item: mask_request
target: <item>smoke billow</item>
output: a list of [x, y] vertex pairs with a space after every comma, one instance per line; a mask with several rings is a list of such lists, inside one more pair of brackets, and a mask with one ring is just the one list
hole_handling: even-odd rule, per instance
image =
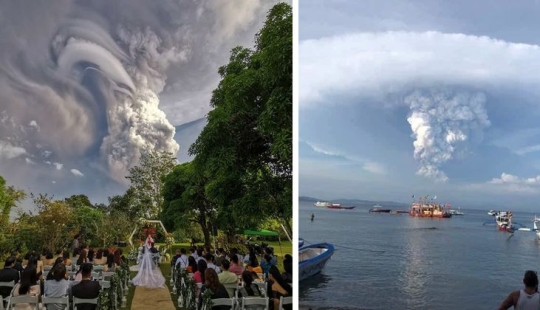
[[414, 156], [422, 165], [416, 173], [443, 182], [448, 179], [445, 173], [439, 169], [441, 165], [452, 159], [459, 146], [467, 141], [473, 133], [479, 132], [490, 125], [485, 105], [486, 98], [483, 93], [475, 92], [454, 92], [436, 91], [424, 92], [416, 91], [405, 98], [405, 103], [410, 106], [411, 113], [407, 119], [413, 132], [414, 142]]
[[[180, 111], [166, 115], [160, 102], [160, 93], [167, 92], [168, 97], [181, 102], [182, 83], [197, 91], [212, 89], [218, 79], [217, 68], [227, 57], [229, 48], [246, 42], [230, 42], [236, 33], [250, 32], [249, 39], [253, 38], [251, 26], [262, 17], [273, 3], [262, 5], [260, 1], [130, 1], [88, 1], [65, 0], [46, 3], [33, 3], [29, 6], [17, 1], [3, 2], [0, 6], [0, 158], [16, 159], [25, 156], [34, 163], [60, 168], [67, 162], [91, 160], [91, 167], [104, 172], [117, 181], [124, 182], [128, 169], [138, 163], [142, 152], [149, 150], [158, 150], [178, 153], [179, 145], [174, 141], [175, 128], [169, 120], [178, 121], [191, 110], [199, 111], [194, 117], [202, 118], [209, 109], [209, 101], [193, 100]], [[212, 59], [218, 54], [223, 55], [219, 60]], [[88, 175], [76, 169], [81, 175]], [[209, 99], [209, 93], [203, 96]]]

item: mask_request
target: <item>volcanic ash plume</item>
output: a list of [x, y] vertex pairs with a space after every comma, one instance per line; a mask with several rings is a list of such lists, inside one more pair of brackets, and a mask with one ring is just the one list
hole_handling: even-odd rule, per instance
[[410, 108], [411, 112], [408, 121], [413, 132], [412, 137], [415, 138], [414, 145], [414, 157], [422, 164], [416, 174], [431, 178], [444, 183], [448, 178], [444, 172], [440, 170], [441, 165], [451, 159], [460, 145], [467, 141], [471, 134], [479, 132], [490, 125], [485, 106], [486, 99], [484, 94], [476, 92], [450, 92], [438, 91], [424, 92], [416, 91], [405, 98], [405, 102]]

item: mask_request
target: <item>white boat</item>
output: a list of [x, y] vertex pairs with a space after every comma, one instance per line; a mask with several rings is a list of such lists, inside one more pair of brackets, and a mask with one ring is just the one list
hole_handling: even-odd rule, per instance
[[494, 216], [498, 214], [499, 212], [494, 210], [490, 210], [488, 213], [487, 211], [488, 215]]
[[452, 209], [448, 211], [453, 215], [462, 215], [466, 214], [460, 211], [460, 208], [457, 209], [459, 210], [456, 210]]
[[334, 248], [332, 244], [326, 243], [320, 243], [318, 244], [308, 245], [303, 247], [298, 250], [299, 262], [299, 280], [301, 281], [306, 279], [321, 272], [326, 264], [330, 259], [334, 252]]
[[332, 204], [328, 202], [324, 202], [318, 201], [313, 204], [317, 207], [325, 207], [329, 205], [330, 205]]
[[533, 227], [536, 233], [538, 239], [540, 240], [540, 232], [538, 228], [537, 223], [540, 222], [540, 218], [537, 218], [535, 214], [535, 218], [533, 223]]

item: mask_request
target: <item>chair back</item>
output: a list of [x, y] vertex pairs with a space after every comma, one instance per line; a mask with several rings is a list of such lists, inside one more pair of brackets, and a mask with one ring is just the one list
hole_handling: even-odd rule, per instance
[[98, 272], [92, 272], [91, 275], [93, 280], [101, 280], [101, 274]]
[[45, 273], [51, 270], [53, 266], [51, 265], [45, 265], [47, 266], [43, 266], [43, 273]]
[[110, 281], [100, 280], [102, 281], [99, 281], [101, 288], [102, 289], [107, 289], [111, 287]]
[[5, 310], [4, 305], [4, 301], [2, 296], [0, 294], [0, 310]]
[[248, 297], [250, 298], [243, 297], [242, 300], [242, 310], [246, 309], [246, 306], [253, 305], [259, 305], [264, 306], [264, 309], [267, 310], [269, 309], [269, 298], [267, 297], [264, 298], [260, 297]]
[[89, 299], [85, 299], [74, 297], [73, 298], [73, 309], [76, 310], [77, 310], [77, 305], [84, 304], [93, 304], [97, 305], [98, 303], [98, 298]]
[[13, 309], [14, 307], [12, 306], [23, 303], [27, 303], [33, 305], [33, 309], [37, 310], [39, 301], [38, 296], [22, 295], [18, 295], [20, 296], [14, 296], [10, 297], [8, 310], [9, 309]]
[[93, 268], [94, 271], [97, 272], [103, 271], [104, 268], [103, 265], [94, 265]]
[[[234, 283], [230, 283], [228, 284], [223, 284], [223, 285], [227, 291], [231, 290], [233, 291], [233, 295], [235, 295], [235, 293], [238, 289], [239, 288], [238, 284]], [[231, 295], [230, 297], [232, 297]]]
[[57, 297], [48, 297], [44, 295], [42, 297], [42, 303], [45, 309], [47, 309], [47, 305], [52, 304], [58, 304], [65, 305], [64, 310], [69, 310], [69, 296]]
[[115, 274], [114, 270], [113, 272], [102, 272], [102, 279], [104, 279], [108, 277], [110, 277]]
[[[234, 310], [235, 306], [235, 299], [233, 298], [218, 298], [216, 299], [212, 299], [212, 307], [219, 306], [230, 306], [231, 308], [231, 310]], [[211, 309], [206, 309], [206, 305], [203, 304], [202, 309], [200, 310], [209, 310]]]
[[278, 310], [282, 310], [284, 309], [283, 306], [285, 305], [292, 304], [293, 301], [292, 296], [285, 297], [281, 296], [279, 305]]

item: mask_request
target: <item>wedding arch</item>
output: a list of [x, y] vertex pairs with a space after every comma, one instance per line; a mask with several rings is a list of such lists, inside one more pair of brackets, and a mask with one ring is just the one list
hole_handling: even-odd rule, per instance
[[150, 220], [142, 218], [136, 223], [136, 227], [135, 227], [130, 235], [129, 240], [128, 240], [132, 248], [133, 248], [133, 244], [132, 239], [135, 234], [141, 227], [142, 226], [146, 224], [159, 224], [159, 227], [161, 227], [166, 237], [169, 238], [170, 236], [163, 224], [162, 221], [158, 220]]

